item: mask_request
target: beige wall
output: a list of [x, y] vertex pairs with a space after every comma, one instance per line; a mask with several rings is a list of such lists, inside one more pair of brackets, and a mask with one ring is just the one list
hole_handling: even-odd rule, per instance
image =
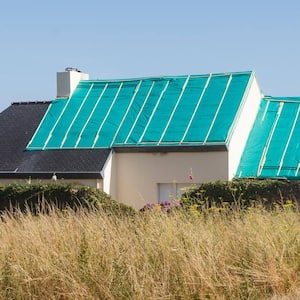
[[[193, 183], [209, 182], [219, 180], [228, 180], [228, 156], [227, 152], [182, 152], [180, 153], [170, 152], [168, 153], [115, 153], [113, 154], [111, 185], [115, 187], [111, 191], [112, 197], [118, 201], [131, 205], [138, 209], [147, 203], [158, 202], [158, 183], [174, 183], [191, 185]], [[192, 168], [193, 182], [188, 178]]]

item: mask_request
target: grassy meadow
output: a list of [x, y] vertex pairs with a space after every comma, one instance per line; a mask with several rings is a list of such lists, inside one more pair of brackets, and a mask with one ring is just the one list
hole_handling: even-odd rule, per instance
[[116, 216], [99, 211], [69, 210], [58, 211], [53, 209], [47, 214], [35, 216], [29, 213], [3, 213], [0, 225], [0, 299], [300, 299], [300, 217], [298, 211], [288, 208], [269, 211], [254, 208], [243, 211], [212, 211], [206, 214], [200, 214], [178, 210], [168, 213], [155, 209], [131, 216]]

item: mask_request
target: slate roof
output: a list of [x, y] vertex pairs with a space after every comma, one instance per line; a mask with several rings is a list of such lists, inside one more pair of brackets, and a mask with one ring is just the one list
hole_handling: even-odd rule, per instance
[[110, 152], [110, 149], [102, 149], [90, 150], [86, 149], [78, 150], [60, 150], [38, 151], [25, 151], [27, 145], [47, 110], [51, 102], [30, 102], [26, 103], [14, 103], [0, 114], [0, 177], [5, 178], [13, 177], [18, 178], [26, 178], [29, 176], [40, 178], [51, 178], [52, 174], [55, 172], [59, 178], [101, 178], [100, 173]]
[[257, 117], [252, 130], [250, 134], [237, 171], [237, 177], [281, 178], [296, 179], [300, 179], [300, 97], [271, 97], [269, 96], [262, 99]]
[[113, 80], [85, 80], [80, 82], [72, 95], [70, 99], [56, 99], [51, 105], [33, 138], [28, 145], [28, 150], [45, 149], [96, 149], [118, 147], [155, 147], [209, 146], [226, 145], [230, 139], [234, 125], [254, 75], [252, 71], [251, 72], [230, 73], [149, 78]]

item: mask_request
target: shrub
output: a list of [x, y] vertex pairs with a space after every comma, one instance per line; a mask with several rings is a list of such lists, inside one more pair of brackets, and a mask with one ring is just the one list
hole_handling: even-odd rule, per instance
[[35, 184], [31, 185], [11, 184], [3, 186], [0, 186], [0, 211], [15, 209], [17, 208], [25, 212], [28, 208], [32, 212], [43, 212], [53, 206], [60, 209], [65, 209], [70, 208], [74, 210], [78, 208], [95, 209], [100, 209], [108, 213], [121, 214], [127, 214], [131, 215], [135, 213], [134, 209], [126, 205], [113, 200], [109, 194], [91, 187], [72, 184], [62, 184], [52, 183], [50, 184]]
[[228, 206], [232, 207], [245, 208], [258, 205], [261, 205], [266, 208], [273, 208], [278, 206], [282, 206], [291, 201], [298, 204], [300, 200], [300, 182], [296, 181], [276, 180], [267, 179], [263, 180], [255, 179], [238, 179], [228, 182], [224, 181], [220, 181], [209, 183], [204, 183], [197, 187], [186, 191], [182, 196], [182, 201], [183, 207], [190, 207], [194, 205], [198, 205], [199, 209], [203, 209], [213, 207], [221, 207]]

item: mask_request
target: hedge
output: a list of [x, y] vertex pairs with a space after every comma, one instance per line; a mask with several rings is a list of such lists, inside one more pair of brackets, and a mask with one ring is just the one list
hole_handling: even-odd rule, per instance
[[37, 212], [42, 211], [53, 206], [60, 209], [65, 209], [70, 208], [74, 210], [79, 208], [94, 209], [101, 209], [106, 212], [118, 214], [127, 214], [131, 215], [135, 213], [135, 210], [131, 207], [113, 200], [109, 195], [104, 192], [91, 187], [73, 184], [64, 184], [53, 183], [49, 184], [28, 184], [24, 185], [20, 184], [11, 184], [0, 186], [0, 211], [19, 209], [23, 211], [29, 210], [33, 212]]
[[188, 190], [182, 195], [182, 206], [189, 207], [194, 204], [204, 207], [219, 206], [223, 206], [224, 204], [245, 207], [257, 205], [262, 205], [267, 208], [271, 208], [278, 205], [283, 205], [288, 202], [300, 204], [300, 181], [275, 180], [269, 179], [238, 179], [231, 181], [220, 181], [208, 183], [204, 183], [198, 186]]

